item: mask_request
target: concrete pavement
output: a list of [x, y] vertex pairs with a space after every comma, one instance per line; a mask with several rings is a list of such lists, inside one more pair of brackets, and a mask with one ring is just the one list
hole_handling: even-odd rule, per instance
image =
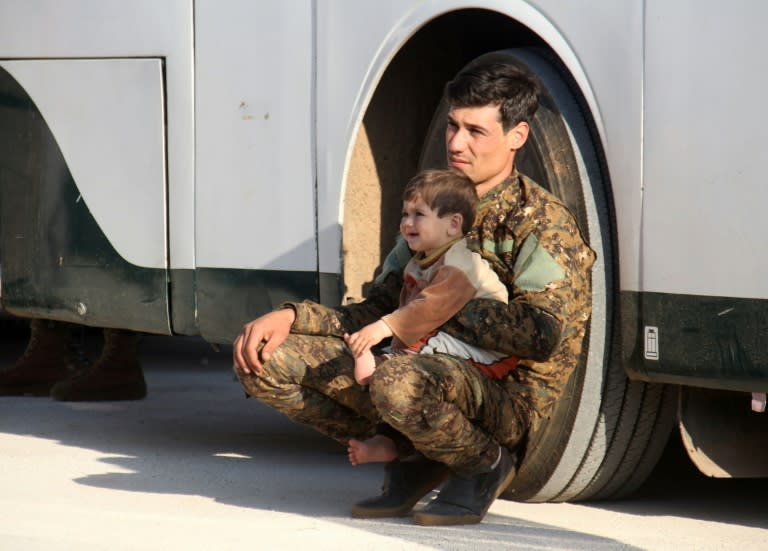
[[[347, 549], [384, 550], [454, 549], [459, 550], [541, 549], [698, 549], [701, 539], [684, 540], [687, 528], [660, 539], [636, 513], [565, 504], [531, 505], [497, 501], [481, 526], [430, 529], [412, 525], [408, 519], [355, 520], [348, 517], [350, 503], [378, 492], [382, 474], [380, 465], [349, 466], [343, 447], [285, 419], [253, 400], [246, 400], [232, 374], [229, 349], [217, 353], [200, 340], [147, 337], [142, 352], [150, 397], [138, 402], [62, 403], [45, 398], [0, 398], [0, 550], [194, 550], [199, 549], [332, 550]], [[753, 536], [766, 534], [764, 527], [751, 524], [727, 526], [724, 542], [739, 544], [740, 550], [749, 549]], [[23, 341], [0, 341], [3, 366], [23, 348]]]

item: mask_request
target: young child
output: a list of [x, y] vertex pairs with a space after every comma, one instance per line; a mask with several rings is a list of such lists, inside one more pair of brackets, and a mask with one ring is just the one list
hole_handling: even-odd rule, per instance
[[[414, 255], [404, 269], [404, 281], [398, 309], [351, 335], [345, 335], [345, 340], [355, 358], [355, 378], [358, 383], [366, 385], [378, 362], [386, 360], [389, 354], [414, 353], [443, 353], [468, 359], [491, 378], [500, 378], [515, 367], [518, 359], [469, 345], [437, 329], [457, 313], [472, 298], [489, 298], [508, 303], [508, 292], [488, 263], [480, 255], [468, 250], [464, 236], [471, 228], [474, 221], [477, 196], [474, 184], [466, 175], [454, 170], [428, 170], [420, 173], [409, 182], [403, 193], [403, 208], [400, 231]], [[385, 435], [379, 434], [365, 441], [350, 439], [348, 451], [350, 462], [355, 465], [372, 461], [390, 461], [396, 458], [395, 443]], [[391, 345], [383, 356], [374, 356], [370, 348], [389, 337], [393, 337]]]

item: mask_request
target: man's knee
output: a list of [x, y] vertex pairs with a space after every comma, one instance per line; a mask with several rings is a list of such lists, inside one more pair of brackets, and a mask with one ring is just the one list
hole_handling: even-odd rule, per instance
[[296, 343], [289, 337], [284, 343], [273, 352], [269, 361], [264, 363], [259, 371], [247, 372], [235, 364], [234, 371], [239, 381], [248, 395], [258, 398], [265, 394], [273, 394], [282, 386], [295, 378], [294, 373], [299, 365]]
[[393, 416], [408, 416], [414, 413], [420, 414], [423, 404], [424, 393], [430, 382], [428, 375], [423, 371], [415, 367], [408, 356], [398, 356], [382, 363], [377, 367], [369, 383], [369, 389], [372, 402], [383, 418], [389, 418]]

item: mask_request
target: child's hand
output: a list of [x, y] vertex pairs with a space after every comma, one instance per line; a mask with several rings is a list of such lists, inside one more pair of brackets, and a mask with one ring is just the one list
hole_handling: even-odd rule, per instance
[[351, 335], [345, 334], [344, 339], [346, 343], [355, 357], [359, 357], [363, 353], [380, 342], [384, 339], [392, 336], [391, 330], [387, 324], [380, 320], [366, 326], [359, 331]]

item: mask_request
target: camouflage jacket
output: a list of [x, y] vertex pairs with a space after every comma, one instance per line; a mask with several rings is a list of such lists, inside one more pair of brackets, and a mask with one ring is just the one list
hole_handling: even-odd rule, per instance
[[[572, 214], [558, 199], [528, 178], [515, 172], [507, 180], [484, 195], [478, 204], [478, 213], [472, 230], [467, 236], [468, 246], [488, 260], [510, 292], [509, 305], [486, 299], [474, 299], [441, 328], [455, 337], [479, 347], [503, 352], [521, 358], [517, 368], [502, 381], [511, 392], [523, 393], [531, 397], [540, 413], [558, 396], [579, 361], [587, 323], [591, 313], [591, 268], [596, 256], [586, 243]], [[363, 302], [332, 309], [310, 302], [289, 304], [298, 314], [292, 330], [298, 333], [342, 336], [344, 332], [351, 333], [397, 308], [402, 279], [402, 268], [411, 255], [404, 240], [400, 240], [386, 259], [380, 276]]]

